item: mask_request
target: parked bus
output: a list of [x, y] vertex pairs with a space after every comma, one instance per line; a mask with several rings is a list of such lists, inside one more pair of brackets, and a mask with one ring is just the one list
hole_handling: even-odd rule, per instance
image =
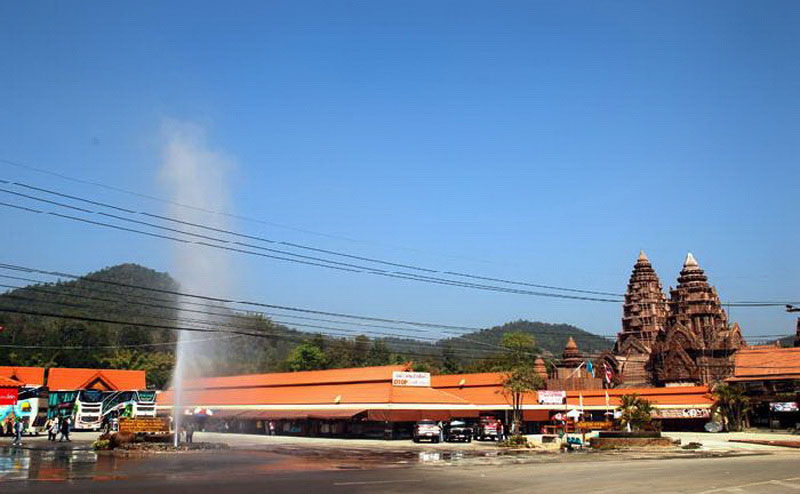
[[43, 429], [47, 419], [48, 405], [48, 391], [46, 387], [26, 387], [19, 390], [18, 400], [16, 405], [8, 405], [0, 406], [0, 426], [2, 426], [2, 432], [6, 432], [11, 419], [17, 417], [21, 418], [25, 427], [22, 433], [30, 435], [38, 435]]
[[114, 392], [107, 396], [102, 405], [102, 427], [108, 430], [115, 430], [118, 424], [118, 418], [123, 417], [135, 418], [138, 417], [156, 417], [156, 392], [147, 390], [135, 390], [133, 391], [124, 391]]
[[72, 420], [73, 428], [77, 430], [100, 430], [102, 423], [102, 403], [111, 393], [106, 391], [94, 390], [79, 390], [75, 391], [50, 391], [48, 414], [48, 418], [69, 416]]

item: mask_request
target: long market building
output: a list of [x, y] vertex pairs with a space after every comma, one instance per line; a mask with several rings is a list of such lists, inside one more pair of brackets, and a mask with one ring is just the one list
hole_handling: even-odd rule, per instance
[[[201, 416], [206, 429], [252, 433], [266, 433], [268, 422], [273, 422], [280, 434], [398, 438], [409, 437], [414, 422], [424, 419], [440, 420], [461, 419], [476, 421], [482, 416], [496, 417], [508, 423], [512, 407], [510, 397], [504, 392], [501, 373], [489, 373], [433, 376], [411, 372], [409, 365], [389, 366], [233, 376], [189, 380], [184, 384], [179, 413]], [[666, 388], [572, 390], [568, 391], [546, 390], [525, 395], [522, 406], [525, 432], [538, 432], [569, 414], [582, 413], [584, 420], [602, 420], [616, 408], [623, 394], [636, 393], [653, 402], [657, 418], [669, 429], [700, 429], [709, 419], [712, 399], [706, 386], [677, 386]], [[160, 414], [172, 414], [175, 403], [174, 390], [160, 392], [157, 401]]]

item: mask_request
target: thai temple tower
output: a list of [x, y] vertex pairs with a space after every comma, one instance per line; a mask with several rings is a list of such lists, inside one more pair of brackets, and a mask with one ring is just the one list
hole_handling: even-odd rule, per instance
[[548, 373], [545, 361], [542, 357], [537, 357], [534, 362], [534, 366], [533, 367], [534, 373], [546, 381], [548, 377]]
[[579, 367], [583, 362], [583, 355], [578, 349], [577, 345], [572, 337], [570, 336], [562, 354], [562, 360], [558, 367], [566, 369], [573, 369]]
[[658, 335], [649, 364], [656, 382], [660, 384], [694, 383], [707, 384], [729, 377], [733, 371], [733, 354], [744, 344], [740, 329], [736, 324], [730, 327], [715, 288], [709, 284], [706, 275], [690, 252], [686, 258], [675, 289], [670, 289], [669, 311], [664, 331]]
[[618, 334], [616, 343], [612, 352], [614, 361], [612, 365], [617, 374], [618, 383], [626, 387], [647, 386], [652, 380], [646, 367], [651, 355], [657, 337], [664, 329], [668, 314], [667, 302], [659, 279], [648, 258], [641, 250], [629, 280], [623, 306], [622, 331]]

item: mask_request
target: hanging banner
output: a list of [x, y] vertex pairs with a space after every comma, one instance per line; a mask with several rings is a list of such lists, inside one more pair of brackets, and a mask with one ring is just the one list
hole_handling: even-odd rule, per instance
[[538, 401], [539, 404], [548, 405], [562, 405], [565, 403], [566, 395], [566, 391], [539, 390], [541, 391], [537, 391]]
[[800, 409], [797, 402], [771, 402], [770, 407], [773, 412], [796, 412], [800, 411]]
[[654, 418], [669, 419], [695, 419], [704, 418], [702, 419], [710, 418], [712, 412], [707, 408], [685, 408], [681, 409], [654, 409], [652, 415]]
[[392, 385], [395, 386], [420, 387], [430, 387], [431, 383], [431, 377], [430, 373], [422, 372], [406, 372], [394, 371], [392, 377]]
[[18, 398], [18, 388], [14, 387], [0, 387], [0, 405], [12, 406], [17, 404]]

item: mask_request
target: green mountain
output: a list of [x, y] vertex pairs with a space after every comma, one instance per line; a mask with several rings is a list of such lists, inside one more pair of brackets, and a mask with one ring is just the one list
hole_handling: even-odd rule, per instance
[[481, 343], [495, 345], [499, 344], [504, 333], [511, 332], [520, 332], [532, 334], [543, 354], [560, 357], [569, 338], [573, 338], [581, 351], [586, 354], [595, 354], [611, 348], [613, 342], [603, 337], [591, 333], [571, 325], [565, 324], [556, 324], [519, 320], [468, 334], [461, 338], [452, 338], [443, 340], [442, 344], [459, 345], [467, 338], [477, 346]]
[[[217, 329], [224, 332], [186, 332], [194, 341], [188, 350], [191, 373], [213, 375], [389, 364], [414, 361], [419, 369], [443, 372], [487, 369], [485, 363], [497, 357], [503, 333], [517, 331], [532, 333], [543, 356], [559, 356], [571, 335], [583, 352], [594, 353], [609, 348], [611, 342], [570, 325], [517, 321], [460, 336], [434, 341], [410, 338], [345, 338], [300, 331], [278, 324], [262, 316], [233, 310], [212, 301], [193, 299], [179, 311], [179, 283], [167, 274], [134, 264], [122, 264], [95, 272], [71, 281], [35, 284], [0, 294], [0, 339], [0, 365], [17, 365], [143, 369], [147, 371], [149, 385], [161, 388], [168, 383], [175, 360], [176, 327], [188, 328]], [[358, 334], [359, 327], [353, 328], [353, 336]]]

